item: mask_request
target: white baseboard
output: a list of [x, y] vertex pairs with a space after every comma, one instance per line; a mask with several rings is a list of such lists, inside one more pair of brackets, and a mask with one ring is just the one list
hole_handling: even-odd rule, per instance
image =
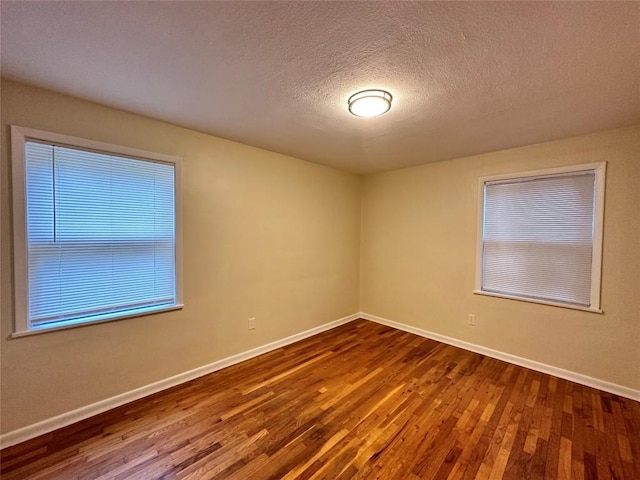
[[4, 434], [0, 436], [0, 450], [50, 432], [169, 388], [252, 358], [361, 318], [467, 350], [571, 381], [635, 400], [640, 401], [640, 391], [613, 383], [485, 347], [442, 335], [366, 313], [360, 312], [308, 330], [194, 369], [74, 410]]
[[571, 381], [634, 400], [640, 401], [640, 391], [627, 387], [546, 364], [460, 340], [404, 324], [366, 313], [360, 312], [359, 317], [368, 320], [434, 340], [500, 360]]
[[176, 375], [100, 401], [10, 432], [0, 435], [0, 449], [8, 447], [50, 432], [150, 395], [208, 374], [293, 343], [352, 321], [359, 318], [359, 314], [354, 314], [276, 341]]

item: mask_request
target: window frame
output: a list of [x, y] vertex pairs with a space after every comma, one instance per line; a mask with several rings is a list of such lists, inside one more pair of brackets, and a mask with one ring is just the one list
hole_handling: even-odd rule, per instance
[[[13, 206], [14, 302], [14, 330], [12, 338], [92, 325], [169, 311], [182, 309], [183, 280], [182, 209], [182, 161], [180, 157], [143, 150], [25, 127], [11, 125], [12, 196]], [[175, 251], [175, 304], [148, 308], [138, 312], [122, 312], [103, 316], [106, 318], [84, 321], [79, 319], [62, 321], [58, 324], [36, 327], [31, 327], [28, 316], [28, 298], [29, 286], [27, 250], [26, 173], [25, 143], [29, 141], [33, 141], [105, 154], [116, 155], [146, 161], [169, 164], [174, 166]]]
[[[601, 307], [601, 285], [605, 197], [606, 169], [606, 161], [593, 163], [550, 168], [537, 170], [485, 176], [478, 178], [478, 200], [476, 254], [476, 270], [474, 294], [496, 297], [596, 313], [604, 313]], [[578, 174], [582, 172], [593, 172], [595, 175], [593, 239], [592, 250], [590, 306], [584, 306], [548, 300], [525, 297], [486, 291], [482, 290], [484, 224], [485, 196], [485, 184], [492, 182], [508, 180], [546, 178], [562, 175]]]

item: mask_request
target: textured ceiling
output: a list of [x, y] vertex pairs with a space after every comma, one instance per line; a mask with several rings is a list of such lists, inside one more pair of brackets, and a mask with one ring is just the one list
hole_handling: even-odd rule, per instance
[[[1, 4], [1, 64], [3, 76], [255, 146], [355, 172], [366, 173], [453, 158], [556, 139], [640, 122], [640, 3], [480, 2], [5, 2]], [[386, 88], [395, 98], [391, 112], [374, 119], [355, 118], [347, 112], [347, 97], [364, 88]]]

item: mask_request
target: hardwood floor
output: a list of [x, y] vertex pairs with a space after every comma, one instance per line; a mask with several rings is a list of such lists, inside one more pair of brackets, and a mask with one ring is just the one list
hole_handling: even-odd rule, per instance
[[170, 479], [448, 479], [640, 479], [640, 403], [363, 320], [358, 320], [308, 339], [2, 451], [2, 479]]

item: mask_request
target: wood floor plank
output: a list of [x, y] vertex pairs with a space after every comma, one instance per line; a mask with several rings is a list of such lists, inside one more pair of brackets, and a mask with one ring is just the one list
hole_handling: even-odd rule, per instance
[[43, 479], [127, 479], [341, 480], [346, 479], [414, 480], [421, 479], [640, 479], [640, 403], [360, 319], [334, 329], [15, 446], [0, 452], [2, 480]]

